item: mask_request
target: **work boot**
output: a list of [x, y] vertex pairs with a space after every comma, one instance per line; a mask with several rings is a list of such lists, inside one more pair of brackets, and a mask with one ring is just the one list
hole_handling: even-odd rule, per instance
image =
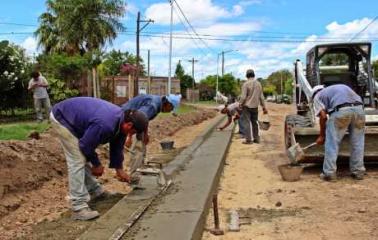
[[88, 207], [84, 208], [83, 208], [77, 211], [73, 211], [72, 215], [72, 219], [74, 220], [78, 220], [85, 221], [94, 219], [100, 216], [100, 214], [96, 211], [92, 210]]
[[325, 181], [328, 181], [333, 182], [337, 180], [337, 179], [336, 175], [327, 175], [323, 173], [321, 173], [320, 176], [321, 179]]
[[255, 139], [254, 138], [253, 143], [259, 144], [260, 143], [260, 139]]
[[358, 180], [363, 180], [364, 178], [364, 173], [352, 173], [351, 176], [353, 179]]
[[243, 141], [242, 144], [253, 144], [253, 142], [249, 140], [245, 140], [247, 141]]

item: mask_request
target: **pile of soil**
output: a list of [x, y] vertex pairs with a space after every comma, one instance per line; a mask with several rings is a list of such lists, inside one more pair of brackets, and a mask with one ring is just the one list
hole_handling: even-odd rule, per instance
[[[13, 230], [18, 226], [34, 224], [46, 220], [50, 220], [62, 213], [63, 210], [67, 208], [67, 202], [65, 198], [67, 191], [67, 174], [65, 158], [58, 139], [54, 136], [52, 131], [50, 130], [41, 135], [39, 140], [33, 139], [25, 141], [0, 141], [0, 232], [4, 232]], [[216, 115], [216, 111], [205, 109], [199, 109], [195, 111], [180, 115], [176, 117], [172, 116], [164, 116], [158, 117], [150, 123], [150, 144], [149, 149], [158, 147], [160, 141], [175, 134], [180, 129], [186, 126], [195, 125]], [[104, 165], [107, 166], [107, 151], [103, 148], [99, 148], [98, 153]], [[107, 171], [105, 177], [99, 180], [106, 184], [113, 176]], [[18, 234], [22, 235], [22, 231]]]

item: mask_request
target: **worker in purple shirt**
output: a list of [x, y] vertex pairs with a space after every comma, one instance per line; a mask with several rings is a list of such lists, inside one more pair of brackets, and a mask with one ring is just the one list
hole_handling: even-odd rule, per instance
[[[124, 111], [133, 110], [137, 110], [140, 112], [144, 113], [149, 121], [154, 119], [160, 112], [172, 112], [176, 114], [178, 108], [181, 100], [181, 95], [177, 94], [170, 94], [166, 96], [153, 95], [147, 94], [140, 94], [121, 106]], [[132, 138], [134, 139], [130, 148], [130, 158], [129, 171], [133, 182], [137, 182], [139, 177], [138, 176], [137, 169], [143, 166], [146, 153], [146, 146], [149, 142], [148, 129], [142, 134], [138, 134]]]
[[350, 159], [350, 169], [352, 177], [358, 180], [362, 180], [365, 172], [364, 161], [365, 121], [365, 115], [363, 107], [363, 103], [361, 97], [357, 94], [349, 87], [343, 84], [337, 84], [326, 87], [322, 85], [315, 86], [312, 91], [313, 104], [315, 111], [315, 115], [319, 117], [320, 133], [316, 141], [320, 145], [325, 144], [325, 149], [323, 167], [323, 171], [320, 176], [323, 180], [330, 181], [336, 180], [336, 173], [337, 167], [336, 163], [339, 151], [339, 146], [347, 130], [349, 133], [351, 152]]
[[115, 169], [117, 178], [121, 181], [130, 182], [130, 177], [123, 171], [123, 162], [124, 158], [123, 151], [126, 138], [130, 138], [134, 133], [141, 133], [145, 131], [148, 125], [148, 120], [143, 113], [130, 110], [125, 112], [119, 107], [106, 101], [99, 99], [87, 97], [78, 97], [65, 100], [55, 105], [54, 106], [50, 115], [52, 126], [61, 142], [66, 158], [68, 168], [69, 188], [69, 194], [71, 205], [73, 211], [72, 218], [78, 220], [89, 220], [99, 216], [98, 212], [90, 209], [87, 202], [94, 199], [104, 198], [112, 194], [103, 189], [94, 176], [102, 176], [104, 169], [95, 150], [101, 144], [109, 143], [110, 148], [109, 153], [110, 158], [109, 167]]

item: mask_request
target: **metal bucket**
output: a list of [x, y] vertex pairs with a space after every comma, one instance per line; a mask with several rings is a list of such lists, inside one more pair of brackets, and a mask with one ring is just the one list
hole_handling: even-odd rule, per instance
[[259, 125], [260, 129], [265, 131], [268, 130], [269, 130], [270, 126], [270, 122], [268, 121], [259, 121]]
[[278, 168], [279, 171], [283, 180], [286, 181], [291, 182], [298, 181], [300, 178], [300, 176], [303, 171], [303, 166], [299, 165], [283, 164], [285, 165], [279, 165]]
[[171, 150], [175, 147], [173, 147], [174, 145], [174, 141], [163, 141], [161, 142], [160, 143], [160, 144], [163, 150]]

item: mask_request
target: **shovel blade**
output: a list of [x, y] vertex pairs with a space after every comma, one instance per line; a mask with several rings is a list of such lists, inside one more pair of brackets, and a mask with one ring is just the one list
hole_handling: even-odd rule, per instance
[[287, 151], [289, 159], [294, 163], [298, 162], [299, 161], [304, 157], [304, 153], [302, 148], [300, 147], [299, 143], [295, 143], [297, 144], [290, 146]]

